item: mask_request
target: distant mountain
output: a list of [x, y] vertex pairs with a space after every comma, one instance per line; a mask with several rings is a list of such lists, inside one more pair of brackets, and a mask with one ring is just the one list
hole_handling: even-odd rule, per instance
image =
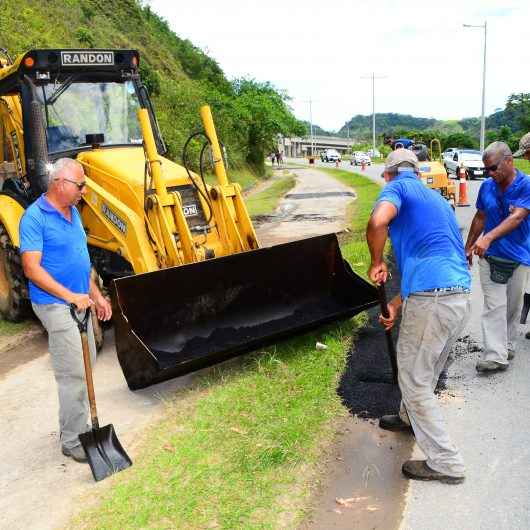
[[[325, 130], [316, 124], [313, 124], [313, 135], [316, 136], [333, 136], [337, 135], [337, 133], [328, 131]], [[310, 122], [306, 121], [302, 121], [303, 125], [306, 127], [307, 135], [308, 137], [310, 134], [311, 130], [311, 126]], [[346, 136], [346, 133], [343, 135]]]

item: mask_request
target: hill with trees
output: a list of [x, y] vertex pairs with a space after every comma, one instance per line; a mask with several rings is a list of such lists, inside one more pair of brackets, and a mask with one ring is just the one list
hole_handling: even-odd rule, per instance
[[258, 173], [262, 173], [264, 156], [275, 144], [277, 134], [303, 134], [304, 128], [287, 107], [287, 96], [268, 83], [250, 79], [228, 80], [215, 60], [187, 40], [179, 38], [170, 28], [167, 22], [139, 0], [11, 0], [2, 0], [2, 15], [0, 19], [0, 47], [8, 50], [12, 57], [33, 48], [132, 48], [140, 51], [140, 73], [152, 97], [170, 157], [179, 162], [184, 142], [191, 133], [201, 128], [199, 109], [202, 104], [211, 105], [219, 136], [226, 145], [232, 164], [250, 164]]
[[[480, 131], [480, 118], [473, 117], [460, 120], [438, 120], [431, 118], [421, 118], [403, 114], [389, 113], [381, 113], [376, 115], [376, 134], [382, 142], [384, 135], [397, 137], [402, 136], [414, 138], [419, 141], [429, 141], [433, 138], [440, 138], [444, 147], [456, 146], [474, 148], [478, 147]], [[530, 130], [530, 93], [511, 94], [507, 101], [505, 109], [496, 112], [486, 117], [486, 144], [498, 139], [507, 142], [512, 148], [516, 148], [519, 139], [522, 135]], [[356, 115], [346, 122], [337, 133], [328, 133], [346, 137], [348, 134], [361, 142], [370, 140], [372, 136], [372, 115]]]

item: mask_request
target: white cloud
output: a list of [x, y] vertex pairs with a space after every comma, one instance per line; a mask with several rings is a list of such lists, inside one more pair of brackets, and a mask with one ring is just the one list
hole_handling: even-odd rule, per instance
[[387, 77], [376, 81], [376, 112], [395, 112], [442, 119], [455, 119], [480, 115], [482, 79], [483, 33], [482, 29], [464, 29], [461, 24], [481, 24], [488, 21], [486, 114], [504, 106], [509, 93], [530, 91], [530, 39], [529, 8], [526, 1], [515, 0], [500, 8], [494, 0], [400, 1], [331, 0], [327, 1], [283, 2], [272, 0], [266, 3], [250, 0], [245, 3], [229, 0], [218, 2], [206, 0], [196, 3], [150, 0], [151, 8], [166, 19], [176, 34], [208, 52], [220, 65], [229, 77], [250, 76], [287, 90], [293, 99], [292, 106], [298, 118], [309, 119], [309, 97], [313, 99], [313, 121], [327, 129], [338, 129], [354, 114], [370, 114], [372, 109], [371, 82], [359, 77], [375, 72]]

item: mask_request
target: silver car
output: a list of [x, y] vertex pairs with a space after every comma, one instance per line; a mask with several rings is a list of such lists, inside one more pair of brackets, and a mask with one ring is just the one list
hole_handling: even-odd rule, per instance
[[444, 165], [449, 175], [454, 174], [455, 177], [459, 177], [459, 172], [461, 168], [465, 168], [466, 172], [466, 179], [472, 179], [484, 177], [484, 164], [482, 160], [482, 156], [480, 151], [467, 149], [460, 149], [462, 150], [455, 151], [453, 155], [448, 157], [444, 158]]

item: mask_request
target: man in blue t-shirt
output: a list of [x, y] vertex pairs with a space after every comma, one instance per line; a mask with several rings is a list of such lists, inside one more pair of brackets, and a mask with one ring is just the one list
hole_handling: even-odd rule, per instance
[[404, 307], [397, 347], [398, 381], [402, 395], [401, 407], [398, 415], [382, 416], [379, 427], [390, 430], [413, 431], [418, 444], [426, 456], [426, 460], [409, 460], [403, 464], [403, 472], [408, 478], [456, 483], [463, 482], [465, 470], [462, 458], [446, 431], [434, 390], [451, 349], [467, 322], [470, 312], [470, 278], [462, 240], [454, 213], [445, 199], [435, 191], [428, 188], [418, 179], [418, 159], [412, 151], [405, 149], [396, 149], [386, 159], [384, 175], [387, 184], [379, 196], [367, 227], [367, 239], [371, 254], [370, 279], [378, 284], [387, 280], [388, 272], [383, 257], [384, 247], [389, 233], [401, 276], [401, 293], [388, 303], [389, 318], [379, 317], [385, 329], [391, 329], [399, 310]]
[[514, 357], [513, 342], [518, 330], [518, 322], [529, 272], [530, 256], [530, 178], [514, 167], [512, 152], [504, 142], [494, 142], [485, 149], [483, 155], [485, 170], [489, 176], [481, 185], [476, 204], [477, 211], [472, 221], [466, 244], [466, 252], [470, 265], [474, 255], [479, 256], [480, 278], [484, 299], [484, 306], [482, 318], [482, 327], [484, 347], [483, 356], [477, 363], [476, 368], [478, 372], [489, 373], [507, 369], [510, 360]]
[[[79, 311], [88, 310], [94, 304], [99, 320], [109, 320], [112, 314], [110, 305], [90, 276], [91, 268], [86, 238], [79, 213], [75, 206], [86, 192], [85, 176], [82, 165], [74, 160], [65, 158], [56, 161], [50, 173], [48, 191], [36, 200], [25, 212], [20, 223], [20, 248], [24, 272], [29, 281], [29, 293], [33, 308], [48, 333], [50, 354], [58, 389], [60, 435], [63, 454], [79, 462], [86, 462], [87, 458], [77, 436], [87, 430], [88, 404], [80, 333], [70, 313], [69, 304], [74, 304]], [[91, 354], [95, 359], [95, 345], [92, 326], [89, 318], [88, 335]]]

